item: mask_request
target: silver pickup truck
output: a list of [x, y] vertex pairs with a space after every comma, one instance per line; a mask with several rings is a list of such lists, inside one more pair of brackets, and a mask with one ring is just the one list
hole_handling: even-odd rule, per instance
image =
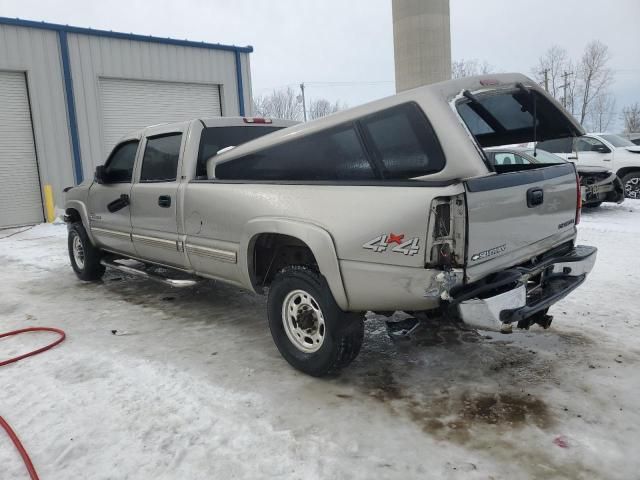
[[475, 328], [510, 332], [512, 327], [549, 326], [548, 308], [580, 285], [595, 264], [596, 248], [574, 245], [581, 203], [575, 165], [493, 165], [482, 150], [487, 147], [583, 135], [583, 130], [567, 112], [531, 80], [516, 73], [453, 80], [419, 88], [293, 127], [274, 120], [220, 118], [149, 127], [123, 138], [102, 167], [96, 168], [95, 179], [66, 191], [66, 220], [69, 226], [69, 253], [73, 269], [81, 280], [99, 280], [107, 266], [181, 287], [202, 276], [268, 295], [268, 320], [273, 339], [284, 358], [293, 366], [316, 377], [340, 370], [357, 356], [364, 338], [364, 312], [419, 312], [426, 315], [454, 315]]

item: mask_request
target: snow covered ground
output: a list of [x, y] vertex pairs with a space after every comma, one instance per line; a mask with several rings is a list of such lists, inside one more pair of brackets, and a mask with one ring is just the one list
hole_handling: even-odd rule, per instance
[[[61, 327], [68, 333], [66, 342], [46, 353], [0, 368], [0, 414], [11, 423], [29, 451], [42, 479], [139, 479], [320, 478], [343, 479], [428, 478], [594, 478], [621, 479], [638, 478], [640, 431], [640, 290], [638, 286], [640, 222], [640, 200], [583, 212], [579, 241], [600, 248], [596, 267], [583, 287], [552, 308], [554, 324], [548, 332], [537, 328], [507, 336], [466, 331], [452, 325], [424, 326], [413, 341], [391, 342], [381, 318], [369, 318], [364, 349], [355, 363], [337, 379], [318, 380], [296, 372], [283, 361], [272, 342], [266, 324], [264, 299], [234, 288], [212, 283], [181, 291], [108, 272], [103, 283], [87, 284], [75, 279], [66, 254], [66, 228], [62, 225], [42, 225], [4, 239], [19, 230], [0, 230], [0, 332], [36, 325]], [[28, 478], [23, 464], [7, 437], [0, 431], [0, 480]], [[0, 360], [41, 345], [54, 338], [47, 334], [31, 334], [0, 340]]]

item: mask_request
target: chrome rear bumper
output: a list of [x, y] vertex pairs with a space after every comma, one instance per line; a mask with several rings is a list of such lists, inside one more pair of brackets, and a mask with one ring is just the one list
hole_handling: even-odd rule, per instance
[[[535, 315], [543, 312], [550, 306], [566, 296], [583, 282], [595, 264], [597, 248], [588, 246], [577, 246], [568, 252], [547, 258], [532, 268], [518, 267], [503, 273], [498, 280], [478, 286], [471, 286], [456, 292], [454, 299], [460, 318], [468, 325], [479, 329], [506, 332], [510, 332], [514, 323], [526, 325], [526, 321]], [[528, 290], [529, 279], [541, 275], [539, 284]], [[472, 294], [474, 298], [467, 298]]]

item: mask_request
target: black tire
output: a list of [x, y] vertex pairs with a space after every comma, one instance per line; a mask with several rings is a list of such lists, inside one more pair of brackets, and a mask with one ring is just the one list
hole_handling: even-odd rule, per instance
[[[82, 223], [77, 222], [70, 225], [68, 233], [68, 247], [69, 255], [72, 267], [79, 279], [86, 281], [96, 281], [102, 278], [105, 272], [105, 268], [100, 262], [102, 255], [101, 250], [93, 245], [90, 240]], [[74, 242], [77, 237], [83, 249], [84, 259], [84, 264], [79, 264], [74, 255]]]
[[[290, 365], [307, 374], [318, 377], [335, 374], [348, 365], [356, 358], [362, 346], [364, 335], [364, 315], [344, 312], [337, 305], [324, 278], [311, 268], [304, 266], [288, 266], [278, 273], [270, 286], [268, 300], [268, 317], [270, 330], [274, 341], [281, 354]], [[307, 292], [317, 304], [324, 320], [323, 339], [318, 350], [310, 353], [302, 350], [288, 337], [283, 316], [284, 303], [288, 296], [297, 290]]]
[[[633, 172], [626, 175], [621, 179], [624, 191], [625, 198], [640, 199], [640, 172]], [[635, 185], [627, 187], [627, 183], [633, 180]], [[634, 193], [630, 194], [631, 190]]]
[[592, 203], [584, 204], [583, 207], [592, 209], [597, 208], [601, 206], [602, 202], [594, 202]]

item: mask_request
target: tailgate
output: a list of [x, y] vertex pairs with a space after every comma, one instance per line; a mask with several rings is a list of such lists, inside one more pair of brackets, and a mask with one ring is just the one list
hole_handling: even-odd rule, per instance
[[577, 188], [575, 168], [572, 164], [560, 164], [536, 169], [474, 178], [465, 182], [468, 212], [467, 249], [466, 255], [467, 281], [472, 282], [494, 272], [525, 262], [538, 255], [575, 237], [575, 222], [577, 199]]

